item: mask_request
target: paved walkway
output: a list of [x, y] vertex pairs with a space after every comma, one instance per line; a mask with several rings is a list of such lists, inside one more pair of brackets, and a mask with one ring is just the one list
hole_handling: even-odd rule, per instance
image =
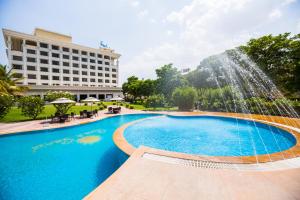
[[[8, 123], [0, 123], [0, 135], [3, 134], [8, 134], [18, 132], [48, 129], [62, 127], [70, 126], [78, 124], [86, 123], [94, 121], [105, 118], [110, 116], [114, 116], [117, 114], [109, 114], [107, 113], [107, 109], [101, 111], [99, 111], [97, 116], [94, 118], [88, 118], [80, 119], [79, 117], [75, 117], [77, 118], [69, 121], [70, 122], [60, 123], [50, 123], [51, 119], [45, 120], [37, 120], [20, 122]], [[134, 110], [125, 108], [126, 107], [122, 107], [121, 115], [122, 114], [143, 113], [143, 111]]]
[[141, 148], [136, 151], [132, 155], [114, 174], [85, 198], [87, 200], [101, 199], [104, 200], [173, 200], [218, 199], [227, 200], [236, 199], [240, 200], [244, 199], [267, 200], [292, 200], [300, 199], [300, 168], [296, 169], [271, 171], [244, 171], [233, 169], [222, 169], [200, 168], [167, 163], [148, 159], [142, 156], [145, 152], [145, 149]]

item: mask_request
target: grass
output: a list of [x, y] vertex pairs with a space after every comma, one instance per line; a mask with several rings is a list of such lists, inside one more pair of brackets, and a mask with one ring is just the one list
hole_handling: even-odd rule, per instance
[[[18, 122], [32, 120], [31, 118], [26, 117], [22, 115], [21, 110], [16, 107], [12, 107], [8, 114], [4, 117], [5, 118], [0, 119], [0, 122], [6, 123], [13, 122]], [[146, 108], [145, 106], [138, 104], [130, 104], [130, 106], [133, 106], [133, 109], [138, 110], [157, 111], [162, 111], [167, 110], [172, 111], [177, 109], [176, 107], [168, 108], [161, 107], [159, 108]], [[46, 105], [44, 111], [39, 115], [37, 119], [44, 119], [49, 118], [53, 115], [54, 115], [56, 110], [53, 105]], [[86, 110], [90, 110], [92, 106], [88, 105], [86, 106], [84, 105], [75, 105], [68, 111], [69, 115], [72, 111], [78, 115], [81, 111]], [[107, 106], [112, 105], [113, 105], [113, 102], [103, 102], [103, 104]], [[92, 108], [94, 109], [99, 108], [98, 104], [94, 104]], [[123, 106], [125, 107], [125, 105], [123, 102]]]

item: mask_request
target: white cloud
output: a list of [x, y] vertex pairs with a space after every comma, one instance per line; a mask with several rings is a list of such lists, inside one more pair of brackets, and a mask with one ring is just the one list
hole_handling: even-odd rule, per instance
[[132, 7], [138, 7], [140, 4], [140, 2], [136, 0], [131, 1], [129, 2]]
[[[287, 5], [292, 3], [292, 0], [266, 0], [262, 1], [248, 0], [195, 0], [178, 11], [174, 11], [168, 14], [161, 22], [165, 27], [172, 26], [177, 27], [176, 32], [172, 32], [168, 29], [165, 30], [167, 35], [175, 34], [180, 36], [178, 38], [170, 37], [169, 40], [146, 49], [131, 60], [123, 65], [127, 70], [123, 72], [125, 77], [134, 73], [139, 76], [145, 78], [151, 78], [155, 77], [155, 68], [168, 63], [173, 62], [175, 66], [180, 68], [187, 67], [196, 67], [203, 58], [243, 44], [251, 38], [270, 33], [286, 32], [291, 30], [286, 29], [285, 16], [283, 11]], [[295, 29], [295, 25], [287, 27]], [[269, 20], [271, 18], [278, 20]], [[298, 25], [300, 29], [300, 21]]]
[[167, 30], [166, 34], [169, 36], [173, 35], [173, 31], [169, 30]]
[[149, 11], [145, 9], [143, 10], [142, 10], [138, 13], [138, 17], [139, 19], [143, 18], [148, 15]]
[[269, 18], [272, 19], [276, 19], [281, 17], [282, 16], [282, 12], [278, 9], [275, 9], [271, 11], [269, 15]]

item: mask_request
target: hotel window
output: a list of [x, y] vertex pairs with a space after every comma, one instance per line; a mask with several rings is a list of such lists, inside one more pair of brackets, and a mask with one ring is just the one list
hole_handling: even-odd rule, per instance
[[103, 75], [103, 73], [98, 73], [98, 76], [102, 77]]
[[29, 74], [27, 75], [28, 79], [36, 79], [36, 75], [34, 74]]
[[90, 76], [95, 76], [96, 75], [95, 72], [90, 72]]
[[79, 64], [77, 63], [73, 63], [73, 67], [74, 67], [78, 68], [79, 66]]
[[48, 80], [48, 76], [46, 75], [41, 75], [41, 80]]
[[60, 80], [60, 77], [58, 76], [54, 76], [53, 75], [52, 80]]
[[109, 80], [105, 80], [105, 83], [110, 83], [110, 81]]
[[98, 59], [99, 58], [102, 58], [102, 54], [97, 54]]
[[103, 70], [103, 67], [98, 67], [98, 70]]
[[82, 82], [87, 82], [87, 78], [82, 78]]
[[95, 60], [94, 59], [90, 59], [90, 63], [95, 63]]
[[99, 60], [96, 62], [99, 64], [103, 64], [103, 62]]
[[27, 62], [36, 62], [36, 59], [31, 57], [27, 57]]
[[87, 71], [82, 71], [82, 75], [87, 75]]
[[54, 73], [60, 73], [60, 70], [55, 68], [53, 68], [52, 71]]
[[44, 56], [48, 56], [48, 52], [42, 51], [40, 51], [40, 55]]
[[60, 57], [58, 53], [52, 53], [52, 57], [59, 58]]
[[48, 48], [48, 44], [44, 43], [40, 43], [40, 47], [44, 48]]
[[27, 49], [27, 53], [30, 54], [36, 54], [36, 51], [31, 49]]
[[69, 74], [71, 72], [68, 70], [64, 69], [63, 72], [65, 74]]
[[70, 81], [70, 77], [63, 77], [63, 80], [66, 81]]
[[64, 47], [62, 48], [64, 52], [69, 52], [69, 48]]
[[13, 73], [15, 74], [14, 77], [15, 78], [22, 78], [24, 76], [20, 73]]
[[76, 56], [72, 56], [72, 59], [76, 61], [78, 61], [80, 59]]
[[63, 66], [69, 66], [69, 63], [67, 62], [63, 62]]
[[48, 60], [44, 59], [40, 59], [40, 63], [44, 64], [48, 64]]
[[13, 60], [18, 61], [22, 61], [22, 59], [23, 61], [22, 56], [13, 56]]
[[43, 72], [48, 72], [48, 68], [44, 67], [40, 67], [40, 71]]
[[32, 71], [36, 71], [36, 67], [34, 66], [27, 66], [27, 70]]
[[63, 55], [63, 59], [69, 59], [69, 55]]
[[105, 68], [105, 71], [109, 71], [109, 68]]
[[59, 50], [59, 46], [53, 45], [52, 44], [52, 49], [55, 50]]
[[109, 74], [105, 74], [105, 77], [110, 77]]
[[83, 62], [87, 62], [87, 58], [81, 58], [82, 63]]
[[26, 40], [25, 44], [31, 46], [37, 46], [37, 43], [35, 41], [27, 40]]
[[105, 62], [105, 65], [109, 65], [109, 62]]
[[73, 81], [79, 81], [79, 78], [77, 77], [73, 77]]
[[106, 55], [105, 54], [104, 59], [110, 59], [110, 57]]
[[22, 70], [22, 65], [18, 65], [14, 64], [12, 65], [13, 67], [12, 66], [13, 69]]
[[91, 58], [92, 57], [95, 57], [95, 53], [90, 53]]
[[32, 82], [28, 82], [28, 85], [36, 85], [36, 83]]
[[52, 64], [53, 65], [59, 65], [59, 61], [54, 61], [53, 59]]
[[87, 52], [86, 51], [82, 51], [81, 54], [82, 55], [87, 55]]
[[112, 74], [112, 77], [115, 78], [116, 78], [116, 74]]
[[95, 66], [90, 66], [90, 69], [95, 70]]
[[116, 83], [116, 80], [112, 80], [112, 83]]
[[83, 63], [82, 67], [83, 69], [87, 69], [87, 65], [84, 65]]
[[90, 82], [95, 82], [95, 79], [90, 79]]
[[77, 70], [73, 70], [73, 74], [74, 74], [78, 75], [79, 73], [79, 71]]
[[42, 83], [42, 85], [50, 85], [47, 83]]
[[75, 49], [72, 49], [72, 53], [77, 54], [78, 54], [79, 51]]
[[112, 69], [112, 72], [116, 72], [117, 70], [116, 69]]
[[102, 79], [98, 79], [98, 82], [101, 83], [104, 81]]

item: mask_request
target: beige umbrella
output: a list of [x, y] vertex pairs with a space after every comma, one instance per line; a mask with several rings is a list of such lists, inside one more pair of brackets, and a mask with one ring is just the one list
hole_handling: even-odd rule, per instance
[[67, 98], [59, 98], [49, 103], [53, 104], [59, 114], [65, 114], [69, 109], [72, 105], [70, 104], [75, 104], [76, 102]]
[[112, 101], [116, 101], [117, 103], [118, 106], [118, 102], [123, 101], [124, 101], [124, 99], [120, 97], [117, 97], [109, 99]]
[[99, 102], [100, 100], [94, 97], [89, 97], [83, 100], [82, 101], [82, 102], [91, 103], [91, 111], [92, 109], [92, 104], [95, 102]]

